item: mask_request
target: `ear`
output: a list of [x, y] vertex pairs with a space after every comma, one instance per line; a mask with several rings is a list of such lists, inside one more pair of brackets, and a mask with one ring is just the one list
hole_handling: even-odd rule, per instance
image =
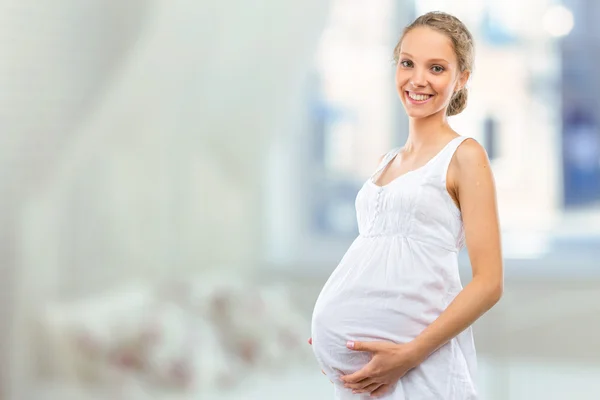
[[467, 83], [470, 76], [470, 71], [467, 70], [462, 72], [457, 82], [455, 89], [455, 93], [459, 91], [464, 88]]

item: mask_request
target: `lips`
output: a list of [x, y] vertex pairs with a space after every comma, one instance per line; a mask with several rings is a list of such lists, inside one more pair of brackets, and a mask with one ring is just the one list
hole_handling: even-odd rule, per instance
[[411, 103], [414, 104], [423, 104], [428, 102], [434, 95], [429, 94], [425, 93], [418, 93], [407, 91], [405, 91], [407, 100]]

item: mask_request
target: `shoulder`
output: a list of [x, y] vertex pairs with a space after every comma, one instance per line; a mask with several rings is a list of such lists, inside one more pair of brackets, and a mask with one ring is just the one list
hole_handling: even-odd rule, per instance
[[477, 185], [481, 184], [482, 182], [493, 181], [493, 177], [489, 160], [486, 150], [479, 142], [472, 138], [466, 138], [460, 143], [453, 156], [447, 174], [447, 187], [456, 190], [460, 187], [467, 186], [473, 183]]
[[489, 164], [489, 159], [486, 151], [482, 145], [479, 142], [472, 138], [466, 138], [458, 147], [454, 156], [455, 165], [460, 169], [467, 169], [480, 168], [484, 167], [487, 168]]

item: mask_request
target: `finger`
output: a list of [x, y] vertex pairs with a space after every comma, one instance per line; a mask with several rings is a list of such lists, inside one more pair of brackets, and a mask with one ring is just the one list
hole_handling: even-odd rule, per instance
[[364, 342], [352, 341], [348, 341], [346, 345], [348, 349], [350, 349], [356, 351], [377, 352], [379, 349], [379, 343], [377, 342]]
[[355, 384], [360, 382], [364, 380], [365, 379], [369, 378], [369, 376], [368, 372], [364, 372], [364, 368], [353, 374], [345, 376], [341, 376], [340, 379], [346, 384]]
[[389, 391], [392, 385], [384, 384], [377, 389], [373, 391], [370, 395], [374, 397], [378, 397], [383, 395]]
[[374, 383], [373, 379], [369, 378], [365, 379], [364, 379], [359, 382], [355, 383], [346, 383], [344, 386], [351, 389], [356, 390], [361, 390]]
[[358, 393], [371, 393], [375, 391], [380, 388], [384, 384], [375, 382], [370, 384], [364, 388], [362, 389], [353, 390], [353, 393], [357, 394]]
[[312, 345], [312, 338], [309, 338], [308, 341], [309, 345]]
[[322, 370], [321, 371], [323, 375], [325, 375], [327, 374]]
[[369, 364], [366, 365], [368, 366], [366, 366], [360, 370], [354, 373], [349, 375], [341, 376], [340, 378], [344, 383], [349, 384], [355, 384], [360, 382], [366, 379], [370, 378], [370, 371]]

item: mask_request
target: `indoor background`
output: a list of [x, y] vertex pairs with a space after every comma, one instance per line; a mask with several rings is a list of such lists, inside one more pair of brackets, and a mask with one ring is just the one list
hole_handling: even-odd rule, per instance
[[[497, 181], [506, 270], [505, 293], [500, 303], [474, 325], [480, 368], [479, 385], [482, 400], [590, 400], [600, 398], [600, 83], [600, 2], [593, 0], [308, 0], [287, 2], [271, 0], [85, 0], [0, 0], [0, 119], [2, 126], [0, 197], [0, 295], [0, 398], [10, 400], [166, 399], [175, 400], [332, 399], [332, 385], [319, 371], [308, 344], [311, 311], [320, 289], [357, 233], [354, 205], [355, 193], [375, 168], [379, 156], [406, 140], [407, 120], [394, 90], [392, 52], [405, 24], [431, 9], [450, 12], [462, 19], [475, 35], [477, 50], [468, 108], [449, 122], [460, 133], [477, 139], [487, 149]], [[467, 254], [461, 254], [461, 273], [466, 284], [471, 276]]]

